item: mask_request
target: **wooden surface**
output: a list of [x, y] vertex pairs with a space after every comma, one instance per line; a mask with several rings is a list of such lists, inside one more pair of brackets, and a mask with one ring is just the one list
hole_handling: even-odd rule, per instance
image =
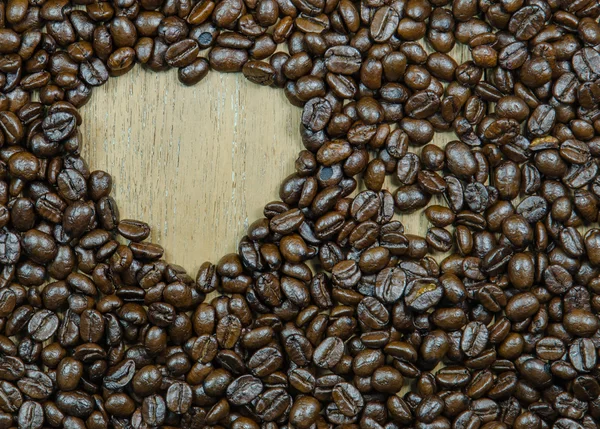
[[[153, 230], [152, 240], [164, 246], [167, 260], [182, 265], [194, 275], [200, 264], [207, 260], [215, 262], [226, 253], [234, 251], [247, 226], [261, 216], [264, 204], [277, 198], [281, 180], [293, 172], [296, 155], [303, 148], [298, 131], [301, 109], [291, 106], [280, 89], [262, 87], [246, 81], [241, 74], [224, 74], [211, 72], [205, 80], [193, 87], [185, 87], [178, 82], [175, 70], [157, 74], [136, 67], [133, 71], [119, 78], [111, 78], [105, 86], [95, 89], [91, 100], [83, 109], [84, 156], [92, 169], [102, 169], [112, 174], [114, 181], [114, 196], [119, 204], [122, 219], [130, 218], [142, 220], [150, 224]], [[427, 231], [427, 220], [419, 213], [400, 217], [409, 233], [423, 234]], [[437, 134], [434, 141], [441, 145], [454, 138], [453, 134]], [[467, 53], [461, 52], [454, 55], [460, 65]]]
[[216, 262], [225, 253], [234, 251], [247, 226], [261, 216], [263, 204], [278, 198], [278, 186], [282, 179], [293, 172], [295, 158], [302, 145], [298, 132], [301, 109], [289, 105], [282, 91], [250, 84], [242, 76], [213, 73], [195, 87], [185, 87], [179, 83], [175, 72], [156, 74], [137, 67], [127, 75], [112, 79], [103, 87], [95, 89], [91, 101], [82, 110], [84, 144], [83, 155], [93, 169], [104, 169], [114, 177], [113, 194], [118, 203], [122, 219], [131, 218], [148, 222], [153, 229], [152, 240], [165, 247], [167, 260], [182, 265], [194, 275], [198, 266], [207, 259]]

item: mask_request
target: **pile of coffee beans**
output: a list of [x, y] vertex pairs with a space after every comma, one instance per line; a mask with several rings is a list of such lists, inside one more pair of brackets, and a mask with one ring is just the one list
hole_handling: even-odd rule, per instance
[[[0, 429], [82, 428], [373, 429], [596, 429], [600, 427], [600, 230], [597, 223], [600, 199], [600, 2], [594, 0], [116, 0], [2, 0], [0, 12]], [[90, 99], [92, 88], [129, 71], [137, 62], [154, 71], [177, 67], [179, 80], [187, 86], [201, 81], [209, 71], [242, 72], [250, 82], [282, 88], [292, 104], [303, 107], [300, 133], [305, 149], [297, 155], [296, 172], [282, 182], [279, 201], [270, 202], [239, 243], [238, 252], [202, 266], [194, 279], [179, 266], [163, 261], [163, 248], [147, 241], [151, 228], [142, 221], [120, 219], [109, 173], [90, 170], [80, 155], [79, 108]], [[431, 226], [424, 237], [409, 233], [395, 213], [424, 213]], [[467, 45], [472, 57], [459, 65], [451, 52], [456, 44]], [[454, 131], [457, 139], [441, 147], [433, 143], [435, 132]]]

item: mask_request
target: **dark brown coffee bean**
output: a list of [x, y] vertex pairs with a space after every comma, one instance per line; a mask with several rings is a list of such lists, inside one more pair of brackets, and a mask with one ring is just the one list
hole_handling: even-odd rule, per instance
[[316, 420], [321, 410], [321, 403], [314, 398], [309, 396], [302, 396], [296, 399], [290, 411], [289, 422], [301, 429], [306, 429], [312, 425]]
[[149, 425], [159, 425], [163, 423], [166, 417], [166, 404], [164, 400], [161, 396], [157, 395], [153, 395], [145, 398], [142, 403], [142, 418], [145, 423]]
[[379, 299], [386, 303], [395, 303], [403, 296], [407, 281], [406, 276], [403, 270], [399, 268], [386, 268], [380, 272], [377, 276], [375, 288], [375, 293]]
[[192, 401], [192, 390], [188, 384], [183, 382], [174, 382], [169, 388], [167, 392], [166, 399], [167, 408], [171, 411], [177, 414], [183, 414], [187, 412], [191, 405]]
[[261, 394], [255, 406], [257, 412], [261, 419], [268, 422], [274, 421], [283, 416], [290, 406], [292, 402], [290, 395], [282, 388], [273, 388], [275, 389], [270, 389]]
[[198, 58], [190, 64], [178, 70], [178, 77], [179, 81], [185, 85], [189, 86], [197, 84], [207, 76], [210, 68], [209, 63], [206, 59], [202, 58]]
[[376, 11], [371, 22], [370, 31], [371, 36], [376, 43], [383, 43], [390, 39], [397, 29], [400, 19], [397, 11], [393, 7], [385, 6]]
[[83, 374], [83, 363], [72, 358], [65, 358], [60, 361], [57, 370], [57, 376], [56, 380], [59, 388], [66, 391], [76, 389]]
[[313, 361], [318, 367], [325, 368], [332, 368], [339, 363], [344, 352], [344, 343], [339, 337], [327, 337], [315, 350], [313, 356]]
[[44, 420], [44, 412], [42, 407], [38, 402], [28, 401], [23, 403], [23, 404], [19, 410], [18, 417], [18, 425], [23, 428], [30, 429], [39, 429], [43, 426]]
[[532, 38], [540, 31], [543, 26], [545, 19], [543, 11], [538, 6], [527, 6], [520, 9], [514, 14], [513, 14], [509, 23], [509, 31], [513, 33], [518, 40], [528, 40]]
[[74, 132], [76, 124], [76, 118], [71, 112], [57, 112], [49, 115], [43, 120], [42, 127], [46, 138], [51, 141], [61, 141], [70, 136]]
[[28, 324], [28, 332], [34, 340], [42, 342], [48, 340], [57, 331], [59, 324], [59, 320], [56, 315], [48, 310], [40, 310], [32, 316]]
[[489, 334], [486, 326], [479, 322], [471, 322], [465, 326], [461, 341], [461, 349], [467, 356], [474, 357], [482, 353], [488, 343]]
[[56, 244], [50, 235], [34, 230], [30, 230], [25, 233], [22, 238], [22, 245], [25, 252], [33, 261], [41, 264], [45, 264], [51, 261], [57, 254], [58, 250]]
[[364, 406], [364, 399], [358, 390], [352, 385], [348, 383], [340, 383], [335, 386], [332, 392], [332, 397], [341, 413], [349, 417], [354, 417], [361, 411]]
[[516, 322], [520, 322], [535, 314], [538, 310], [540, 305], [538, 300], [532, 293], [524, 292], [514, 296], [509, 300], [505, 309], [507, 317], [512, 321]]
[[212, 68], [220, 72], [237, 72], [241, 71], [244, 65], [248, 60], [248, 53], [244, 50], [220, 47], [216, 47], [209, 53], [209, 63]]
[[572, 59], [573, 67], [575, 72], [581, 81], [588, 82], [597, 80], [600, 75], [600, 56], [597, 52], [590, 48], [583, 48], [583, 49], [575, 53]]
[[133, 378], [135, 374], [135, 362], [132, 360], [126, 360], [117, 366], [112, 368], [109, 372], [104, 378], [103, 383], [106, 388], [112, 390], [118, 390], [124, 388]]
[[556, 117], [556, 111], [552, 106], [541, 104], [533, 112], [527, 123], [528, 129], [531, 134], [536, 137], [542, 137], [548, 134], [554, 125]]
[[259, 395], [263, 390], [263, 385], [260, 380], [250, 375], [246, 375], [239, 377], [231, 383], [227, 389], [227, 398], [229, 402], [235, 405], [243, 405], [249, 403]]
[[424, 278], [425, 279], [417, 279], [408, 283], [405, 293], [404, 301], [409, 308], [421, 312], [435, 306], [441, 299], [443, 295], [443, 290], [437, 280]]
[[571, 334], [582, 337], [587, 337], [593, 335], [597, 330], [599, 326], [598, 318], [593, 314], [587, 310], [583, 309], [573, 309], [573, 310], [565, 314], [563, 321], [565, 329]]
[[354, 48], [349, 46], [336, 46], [328, 49], [325, 53], [325, 63], [327, 68], [330, 72], [338, 74], [351, 75], [357, 72], [360, 68], [362, 62], [360, 52]]
[[198, 43], [192, 39], [184, 39], [172, 44], [167, 50], [165, 54], [165, 61], [172, 67], [186, 67], [195, 61], [199, 51]]
[[40, 371], [30, 370], [17, 382], [20, 391], [30, 398], [36, 400], [44, 400], [49, 398], [53, 391], [53, 383], [49, 376]]

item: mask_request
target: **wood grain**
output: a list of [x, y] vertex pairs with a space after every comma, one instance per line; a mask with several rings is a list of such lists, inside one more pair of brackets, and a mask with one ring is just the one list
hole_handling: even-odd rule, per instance
[[82, 110], [84, 144], [83, 155], [92, 168], [108, 171], [114, 178], [113, 194], [120, 207], [121, 219], [130, 218], [146, 221], [153, 227], [152, 240], [165, 247], [167, 260], [182, 265], [192, 273], [206, 260], [216, 261], [225, 253], [234, 251], [247, 226], [261, 216], [263, 204], [278, 198], [278, 186], [282, 179], [293, 172], [296, 155], [302, 145], [298, 131], [301, 110], [288, 104], [282, 91], [250, 84], [242, 76], [212, 73], [196, 87], [188, 88], [179, 83], [175, 72], [155, 74], [138, 67], [127, 75], [109, 81], [104, 87], [96, 89], [90, 102]]
[[[247, 226], [261, 216], [264, 204], [277, 198], [281, 180], [293, 172], [296, 155], [303, 148], [298, 131], [301, 109], [291, 106], [281, 90], [250, 84], [242, 75], [211, 72], [205, 80], [191, 88], [179, 84], [175, 71], [157, 74], [137, 67], [123, 77], [110, 79], [105, 86], [95, 89], [91, 100], [83, 109], [83, 154], [92, 169], [102, 169], [112, 174], [114, 181], [114, 195], [119, 205], [122, 219], [131, 218], [145, 221], [153, 227], [152, 240], [166, 247], [166, 260], [182, 265], [193, 275], [202, 262], [208, 260], [215, 262], [226, 253], [234, 251]], [[428, 225], [425, 217], [418, 214], [400, 216], [408, 233], [425, 234]], [[436, 134], [434, 143], [442, 145], [454, 138], [453, 134]], [[459, 65], [469, 53], [458, 49], [453, 54]], [[398, 185], [391, 182], [388, 187], [392, 191]], [[419, 148], [410, 148], [418, 154]]]

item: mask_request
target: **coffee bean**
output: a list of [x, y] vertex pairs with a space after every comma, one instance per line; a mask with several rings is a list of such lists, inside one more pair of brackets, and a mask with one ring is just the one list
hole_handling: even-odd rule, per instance
[[10, 413], [14, 413], [19, 410], [23, 403], [23, 398], [21, 393], [16, 386], [6, 381], [2, 381], [0, 384], [0, 409], [5, 412]]
[[537, 312], [539, 308], [539, 302], [533, 293], [525, 292], [516, 295], [509, 300], [505, 309], [507, 317], [512, 321], [517, 322], [523, 321]]
[[33, 315], [30, 320], [27, 328], [29, 335], [31, 335], [34, 340], [42, 342], [47, 340], [54, 335], [58, 328], [59, 324], [59, 319], [55, 314], [48, 310], [40, 310]]
[[165, 61], [172, 67], [184, 67], [190, 65], [196, 58], [199, 52], [199, 48], [197, 42], [192, 39], [184, 39], [175, 43], [168, 48], [165, 54]]
[[157, 395], [152, 395], [144, 398], [142, 405], [142, 419], [146, 424], [155, 426], [164, 423], [166, 416], [166, 404], [164, 400], [161, 396]]
[[407, 282], [406, 275], [402, 269], [398, 268], [386, 268], [377, 275], [375, 290], [376, 296], [383, 302], [392, 304], [398, 301], [403, 296]]
[[[63, 358], [58, 365], [56, 379], [58, 387], [62, 390], [67, 391], [76, 389], [83, 374], [83, 364], [79, 361], [72, 358]], [[108, 385], [110, 382], [106, 381]]]
[[312, 346], [308, 340], [304, 335], [295, 334], [290, 336], [285, 339], [284, 346], [290, 360], [299, 366], [306, 366], [311, 360], [313, 356], [313, 350]]
[[241, 323], [238, 318], [232, 315], [228, 315], [220, 320], [217, 326], [216, 330], [217, 336], [217, 340], [220, 346], [224, 348], [233, 348], [237, 342], [241, 334]]
[[408, 307], [416, 311], [422, 312], [436, 305], [441, 299], [443, 295], [443, 290], [436, 279], [428, 279], [424, 278], [411, 281], [406, 288], [404, 301]]
[[489, 333], [486, 326], [479, 322], [470, 322], [465, 327], [461, 341], [461, 349], [467, 356], [472, 357], [480, 355], [486, 347], [488, 343]]
[[26, 372], [24, 377], [17, 381], [17, 385], [22, 393], [34, 400], [43, 400], [47, 399], [52, 395], [54, 386], [52, 381], [49, 376], [40, 371], [30, 370]]
[[362, 63], [360, 52], [355, 48], [348, 46], [336, 46], [330, 48], [326, 51], [324, 56], [325, 60], [325, 65], [330, 72], [338, 74], [351, 75], [358, 71]]
[[509, 31], [514, 34], [518, 40], [528, 40], [532, 38], [540, 31], [543, 26], [545, 19], [542, 9], [536, 6], [528, 6], [520, 9], [512, 16], [509, 25]]
[[11, 232], [7, 231], [2, 231], [0, 234], [0, 261], [4, 264], [10, 265], [14, 264], [19, 260], [21, 253], [21, 243], [19, 237], [15, 234]]
[[540, 104], [533, 112], [527, 123], [528, 130], [534, 137], [541, 137], [548, 134], [554, 125], [556, 117], [556, 111], [552, 106]]
[[524, 217], [529, 223], [533, 223], [537, 222], [541, 220], [547, 215], [548, 209], [547, 201], [540, 197], [536, 196], [531, 196], [524, 199], [517, 207], [516, 212]]
[[548, 360], [559, 360], [564, 354], [566, 350], [563, 343], [559, 338], [551, 337], [545, 337], [540, 340], [536, 345], [536, 353], [541, 359]]
[[328, 337], [316, 347], [313, 356], [313, 360], [316, 365], [321, 368], [332, 368], [340, 362], [344, 351], [344, 343], [339, 337]]
[[277, 349], [270, 347], [266, 347], [255, 352], [248, 362], [248, 367], [255, 376], [260, 377], [264, 377], [274, 372], [282, 366], [283, 362], [283, 357]]
[[592, 341], [587, 338], [582, 338], [575, 341], [569, 348], [569, 357], [572, 364], [579, 372], [589, 372], [596, 365], [597, 357], [597, 353]]
[[88, 61], [83, 61], [80, 65], [79, 77], [87, 84], [91, 86], [98, 86], [102, 85], [107, 81], [109, 76], [108, 71], [104, 63], [100, 59], [96, 58], [93, 58]]
[[304, 109], [302, 115], [302, 124], [306, 127], [315, 132], [323, 130], [332, 116], [332, 109], [330, 104], [325, 98], [314, 98], [304, 105]]
[[227, 398], [232, 405], [243, 405], [248, 403], [257, 397], [263, 390], [263, 385], [260, 380], [250, 375], [244, 375], [234, 380], [227, 388]]
[[44, 414], [42, 406], [38, 402], [28, 401], [23, 403], [23, 404], [19, 410], [18, 417], [18, 426], [27, 429], [39, 429], [43, 426], [44, 418]]
[[572, 59], [574, 70], [580, 80], [586, 82], [596, 81], [600, 75], [600, 56], [595, 50], [588, 48], [585, 48], [575, 53]]
[[191, 405], [192, 401], [192, 390], [188, 384], [183, 382], [175, 382], [169, 387], [167, 392], [166, 399], [167, 408], [171, 411], [177, 414], [183, 414], [187, 412]]
[[390, 366], [383, 366], [376, 369], [373, 373], [371, 379], [371, 386], [377, 391], [382, 393], [393, 394], [398, 393], [402, 388], [404, 381], [403, 377], [398, 370]]
[[245, 77], [252, 82], [258, 84], [268, 86], [273, 84], [275, 80], [276, 74], [276, 70], [272, 66], [267, 63], [260, 61], [256, 61], [250, 60], [244, 64], [242, 71]]
[[134, 220], [129, 220], [125, 219], [120, 221], [118, 225], [118, 231], [121, 235], [129, 240], [136, 242], [142, 241], [146, 239], [150, 234], [150, 227], [146, 223]]
[[86, 418], [93, 412], [93, 402], [90, 396], [80, 391], [74, 391], [72, 392], [61, 392], [57, 393], [55, 402], [59, 409], [63, 412], [69, 415], [80, 418]]
[[210, 67], [221, 72], [237, 72], [241, 71], [244, 65], [248, 60], [248, 54], [245, 50], [220, 47], [216, 47], [209, 53], [209, 59]]
[[397, 11], [391, 7], [387, 6], [378, 9], [375, 13], [371, 22], [370, 30], [371, 38], [378, 43], [383, 43], [390, 39], [397, 28], [400, 20], [400, 18]]
[[306, 429], [312, 425], [318, 417], [319, 413], [321, 410], [321, 404], [314, 398], [307, 396], [302, 396], [295, 401], [290, 411], [290, 415], [289, 419], [292, 424], [302, 429]]
[[364, 399], [358, 390], [352, 385], [348, 383], [340, 383], [335, 386], [332, 392], [333, 399], [341, 413], [349, 417], [354, 417], [361, 411], [364, 406]]
[[125, 360], [120, 364], [112, 368], [109, 373], [103, 379], [103, 383], [106, 388], [112, 390], [118, 390], [123, 388], [128, 385], [133, 378], [135, 374], [135, 362], [132, 360]]
[[290, 396], [283, 388], [273, 388], [275, 389], [270, 389], [261, 394], [256, 403], [255, 410], [262, 420], [269, 422], [275, 421], [283, 415], [289, 408], [292, 401]]

